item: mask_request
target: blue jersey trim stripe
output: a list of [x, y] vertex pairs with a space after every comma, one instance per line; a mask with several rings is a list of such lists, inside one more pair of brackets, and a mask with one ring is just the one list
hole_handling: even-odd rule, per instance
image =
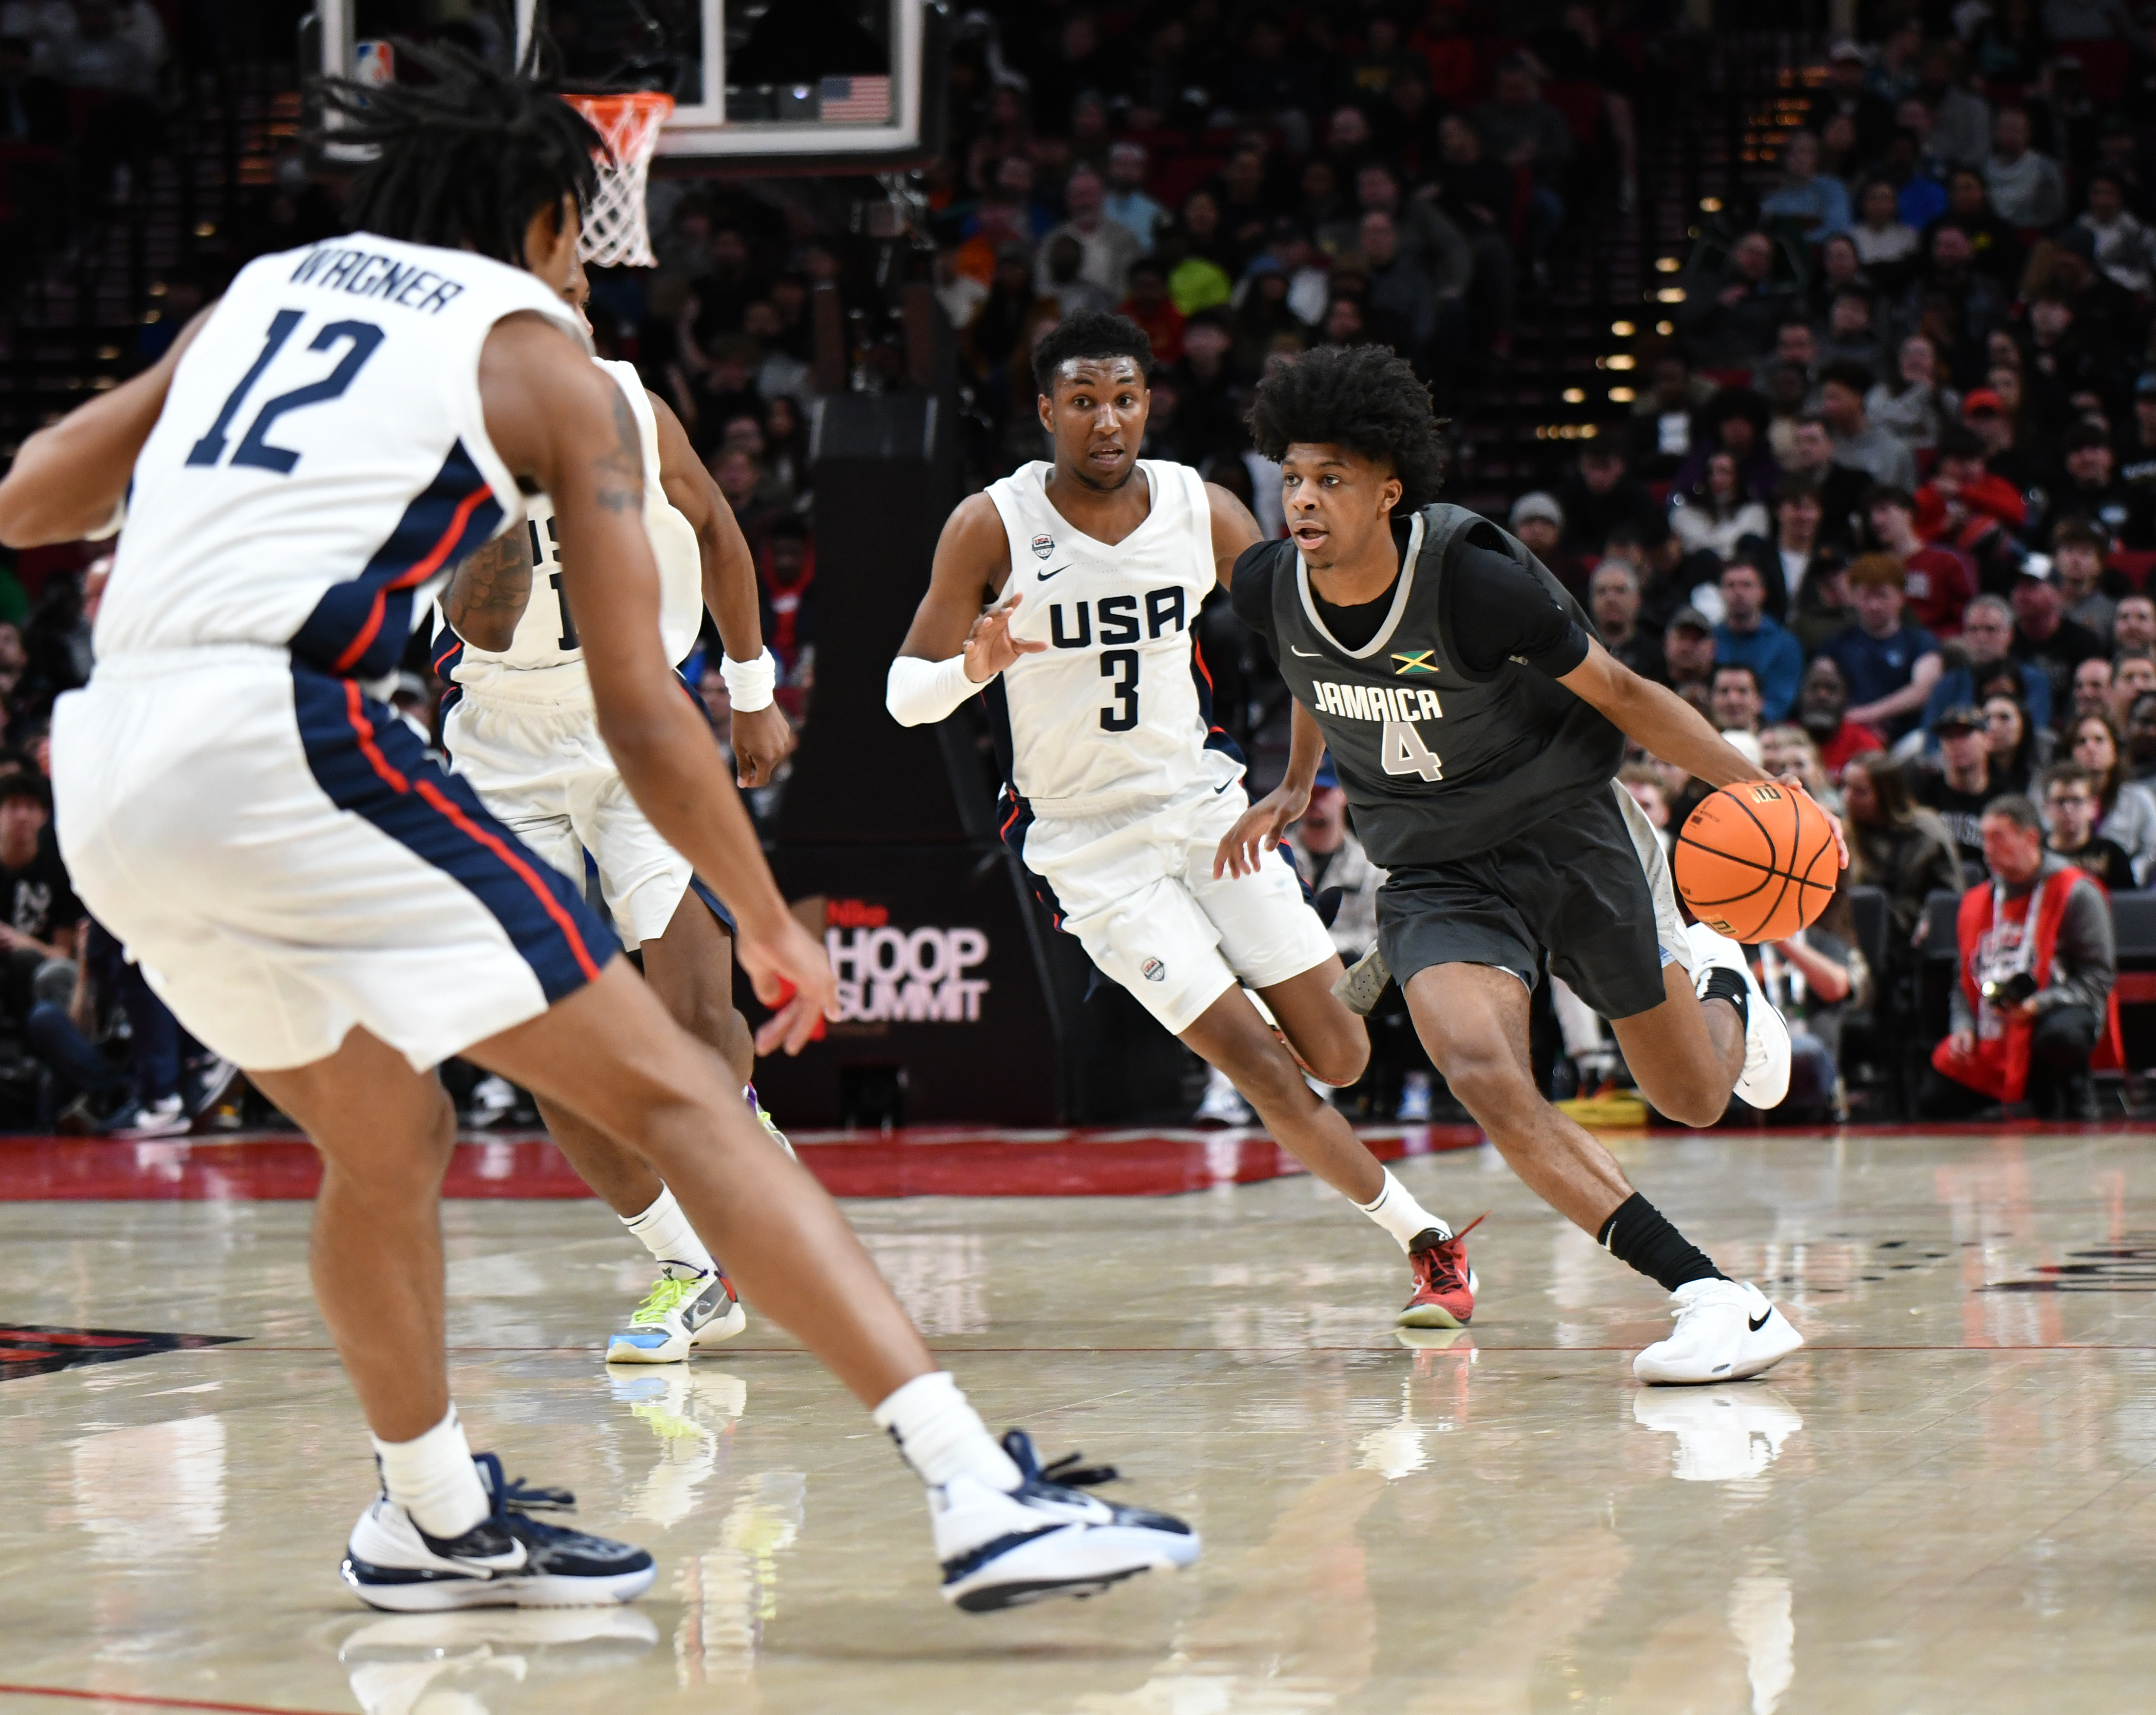
[[1198, 696], [1201, 721], [1207, 732], [1203, 747], [1223, 752], [1237, 762], [1248, 765], [1243, 752], [1227, 732], [1214, 721], [1213, 709], [1213, 684], [1209, 670], [1206, 666], [1194, 629], [1189, 634], [1191, 651], [1191, 673]]
[[998, 798], [998, 836], [1004, 845], [1017, 858], [1028, 884], [1039, 901], [1050, 911], [1054, 928], [1062, 932], [1065, 912], [1051, 884], [1025, 865], [1024, 852], [1026, 835], [1036, 818], [1029, 801], [1017, 794], [1015, 788], [1007, 783]]
[[572, 882], [531, 853], [483, 806], [467, 781], [439, 768], [408, 726], [383, 704], [362, 696], [357, 684], [294, 663], [295, 706], [303, 747], [316, 782], [339, 808], [357, 814], [465, 888], [495, 918], [535, 974], [550, 1004], [594, 980], [619, 945], [591, 911]]
[[396, 526], [357, 576], [332, 586], [320, 599], [289, 645], [296, 659], [334, 674], [376, 679], [394, 670], [410, 629], [413, 588], [494, 537], [505, 515], [485, 475], [459, 439], [452, 448], [441, 469], [406, 509]]

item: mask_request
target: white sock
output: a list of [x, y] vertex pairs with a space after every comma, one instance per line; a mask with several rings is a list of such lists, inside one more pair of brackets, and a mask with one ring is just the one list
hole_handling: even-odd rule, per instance
[[716, 1265], [707, 1250], [694, 1231], [670, 1189], [663, 1187], [658, 1198], [638, 1216], [623, 1218], [624, 1226], [635, 1235], [668, 1274], [680, 1277], [716, 1272]]
[[459, 1537], [490, 1515], [491, 1509], [453, 1403], [443, 1421], [421, 1435], [408, 1441], [391, 1442], [371, 1436], [381, 1467], [385, 1492], [429, 1536], [444, 1540]]
[[916, 1377], [895, 1391], [875, 1408], [873, 1421], [892, 1435], [905, 1458], [930, 1488], [940, 1488], [961, 1474], [971, 1474], [993, 1488], [1008, 1492], [1019, 1487], [1022, 1473], [990, 1435], [949, 1372], [933, 1372]]
[[1377, 1198], [1368, 1204], [1358, 1205], [1362, 1211], [1393, 1236], [1404, 1251], [1420, 1234], [1435, 1229], [1446, 1240], [1453, 1235], [1448, 1223], [1426, 1211], [1389, 1169], [1384, 1169], [1383, 1186]]

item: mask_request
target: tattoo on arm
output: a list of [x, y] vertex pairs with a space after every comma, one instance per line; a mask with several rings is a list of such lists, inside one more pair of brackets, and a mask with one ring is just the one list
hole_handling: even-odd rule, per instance
[[618, 443], [595, 462], [597, 503], [611, 512], [641, 511], [644, 503], [644, 462], [641, 439], [635, 420], [626, 398], [619, 388], [610, 388]]
[[529, 601], [534, 568], [526, 530], [518, 526], [476, 550], [459, 563], [442, 597], [443, 613], [459, 634], [483, 649], [505, 649]]

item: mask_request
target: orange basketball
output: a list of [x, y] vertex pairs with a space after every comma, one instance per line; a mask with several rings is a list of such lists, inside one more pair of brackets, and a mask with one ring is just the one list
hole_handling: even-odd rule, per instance
[[1719, 932], [1747, 944], [1784, 939], [1817, 919], [1831, 897], [1839, 877], [1839, 860], [1832, 824], [1809, 796], [1775, 782], [1761, 780], [1725, 786], [1708, 796], [1689, 816], [1674, 847], [1673, 868], [1676, 888], [1698, 919]]

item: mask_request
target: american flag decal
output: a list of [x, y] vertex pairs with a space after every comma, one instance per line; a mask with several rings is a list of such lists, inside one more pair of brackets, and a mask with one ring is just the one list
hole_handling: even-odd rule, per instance
[[825, 121], [848, 122], [887, 122], [891, 117], [891, 81], [888, 76], [836, 76], [823, 78], [819, 85], [819, 117]]

